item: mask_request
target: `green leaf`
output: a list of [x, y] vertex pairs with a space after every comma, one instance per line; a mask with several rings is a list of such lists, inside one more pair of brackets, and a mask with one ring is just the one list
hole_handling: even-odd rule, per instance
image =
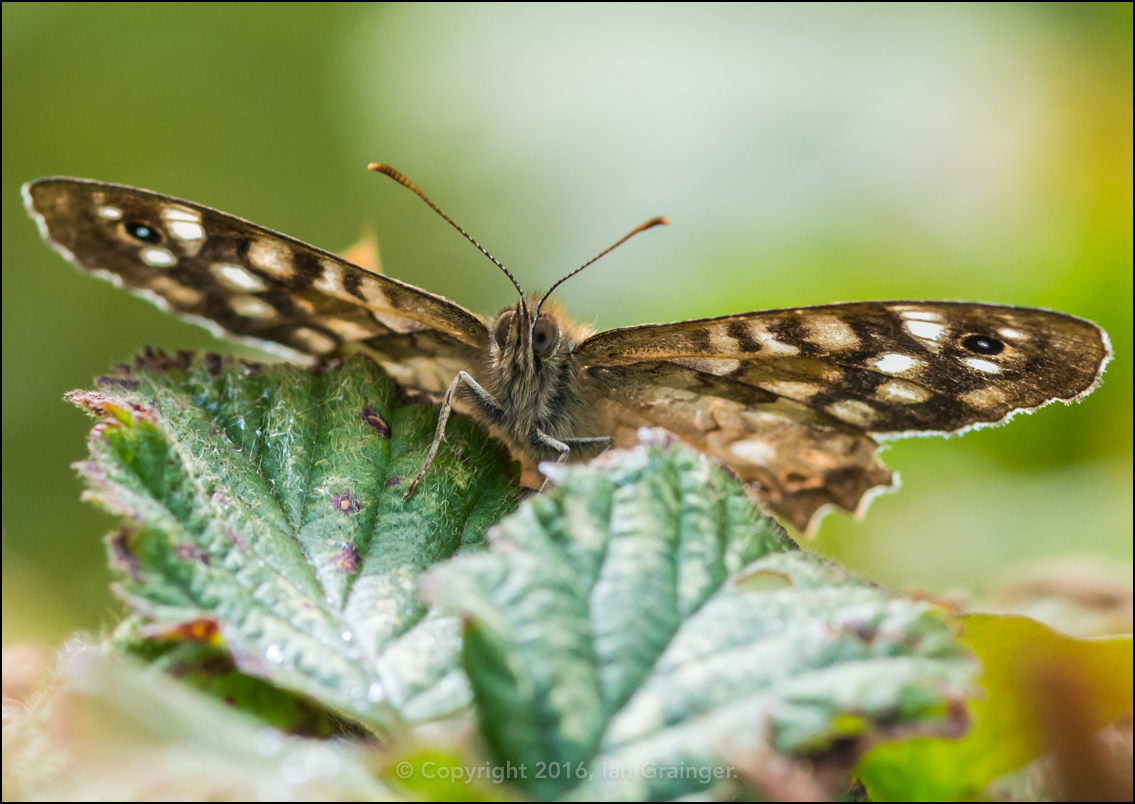
[[238, 670], [231, 654], [221, 645], [195, 639], [194, 630], [215, 631], [215, 624], [205, 621], [183, 624], [181, 628], [165, 637], [146, 637], [148, 628], [138, 616], [127, 619], [116, 631], [112, 644], [121, 651], [173, 676], [182, 682], [255, 716], [268, 725], [287, 733], [319, 738], [342, 736], [351, 732], [350, 725], [335, 717], [331, 711], [305, 697], [291, 693], [262, 679], [247, 675]]
[[[992, 780], [1033, 760], [1047, 750], [1045, 729], [1050, 710], [1063, 705], [1074, 705], [1087, 733], [1094, 732], [1132, 709], [1132, 636], [1079, 639], [1063, 635], [1027, 617], [973, 614], [959, 618], [964, 625], [964, 640], [986, 667], [980, 682], [986, 695], [970, 703], [974, 727], [961, 739], [922, 738], [878, 746], [864, 757], [857, 771], [872, 800], [889, 801], [920, 800], [951, 800], [978, 795]], [[1071, 674], [1085, 693], [1075, 705], [1053, 698], [1047, 679], [1054, 673]]]
[[368, 767], [375, 761], [364, 750], [340, 741], [313, 741], [289, 736], [159, 672], [100, 648], [72, 644], [63, 652], [56, 678], [47, 691], [26, 708], [6, 700], [4, 730], [4, 800], [76, 801], [213, 800], [394, 800], [394, 794], [373, 776]]
[[759, 513], [738, 483], [690, 449], [656, 433], [635, 450], [614, 452], [586, 466], [552, 468], [558, 488], [530, 500], [492, 531], [493, 550], [457, 558], [433, 569], [422, 581], [427, 597], [462, 611], [465, 624], [463, 658], [476, 698], [482, 733], [498, 764], [527, 770], [519, 784], [534, 798], [572, 797], [581, 800], [663, 800], [699, 793], [717, 785], [765, 787], [773, 760], [800, 763], [847, 783], [850, 767], [869, 742], [902, 731], [929, 733], [957, 732], [961, 698], [969, 691], [977, 668], [955, 637], [945, 613], [929, 604], [897, 596], [795, 546], [780, 527]]
[[307, 698], [373, 727], [450, 715], [468, 704], [471, 694], [458, 663], [459, 622], [429, 611], [417, 595], [417, 576], [436, 562], [483, 542], [484, 528], [517, 505], [516, 473], [503, 449], [467, 418], [454, 417], [432, 470], [409, 502], [402, 502], [406, 484], [422, 465], [436, 426], [437, 407], [400, 401], [396, 387], [375, 363], [360, 357], [314, 371], [287, 365], [262, 366], [210, 356], [202, 360], [149, 353], [134, 370], [103, 380], [100, 392], [75, 392], [68, 397], [100, 419], [89, 436], [91, 459], [76, 465], [89, 487], [85, 497], [130, 523], [107, 539], [111, 559], [122, 575], [115, 590], [138, 614], [121, 635], [121, 643], [138, 650], [137, 637], [180, 638], [224, 646], [241, 672]]

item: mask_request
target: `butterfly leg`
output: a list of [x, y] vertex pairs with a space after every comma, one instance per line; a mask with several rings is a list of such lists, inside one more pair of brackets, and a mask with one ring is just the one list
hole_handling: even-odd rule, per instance
[[[538, 446], [557, 450], [559, 454], [556, 463], [561, 464], [567, 460], [572, 450], [585, 451], [601, 446], [604, 452], [612, 444], [613, 438], [608, 436], [568, 438], [561, 440], [554, 439], [536, 428], [532, 438], [534, 446]], [[541, 487], [541, 492], [545, 489], [549, 481], [546, 477]]]
[[459, 385], [463, 383], [473, 391], [473, 404], [480, 409], [487, 419], [495, 419], [503, 415], [503, 410], [487, 391], [480, 386], [466, 371], [460, 371], [451, 383], [444, 395], [434, 439], [422, 467], [405, 492], [403, 499], [408, 500], [424, 478], [436, 456], [441, 442], [445, 439], [445, 429], [452, 409], [453, 399]]
[[[533, 446], [546, 449], [553, 449], [558, 451], [557, 464], [565, 463], [570, 453], [571, 447], [567, 444], [550, 436], [535, 428], [532, 432], [531, 439]], [[550, 481], [546, 476], [544, 481], [540, 488], [541, 493], [545, 490]]]
[[596, 455], [601, 454], [611, 447], [614, 439], [610, 436], [602, 436], [598, 437], [587, 437], [567, 438], [563, 440], [565, 444], [575, 451], [588, 453], [600, 447], [602, 447]]

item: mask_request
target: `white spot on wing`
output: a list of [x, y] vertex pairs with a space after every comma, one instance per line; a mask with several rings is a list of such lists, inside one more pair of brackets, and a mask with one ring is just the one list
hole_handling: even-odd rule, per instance
[[723, 354], [727, 354], [736, 353], [740, 351], [737, 340], [725, 333], [715, 332], [711, 330], [709, 341], [710, 345], [707, 351], [712, 353]]
[[922, 387], [900, 380], [891, 380], [879, 387], [876, 391], [876, 395], [883, 400], [905, 404], [911, 404], [923, 402], [931, 397], [931, 393]]
[[369, 277], [363, 277], [359, 284], [359, 290], [364, 298], [369, 304], [389, 309], [391, 309], [391, 305], [389, 300], [385, 293], [382, 285], [379, 281]]
[[377, 327], [368, 328], [350, 320], [331, 317], [322, 318], [320, 323], [347, 341], [353, 341], [362, 340], [381, 333]]
[[148, 247], [141, 250], [141, 256], [143, 262], [153, 267], [162, 268], [167, 268], [177, 264], [177, 258], [167, 249], [160, 247]]
[[177, 221], [182, 222], [200, 223], [200, 214], [196, 211], [183, 208], [169, 206], [163, 209], [162, 215], [163, 219], [170, 223]]
[[765, 441], [757, 439], [736, 442], [730, 446], [730, 452], [745, 461], [760, 466], [771, 466], [776, 458], [776, 451], [774, 447]]
[[149, 282], [149, 289], [157, 293], [162, 297], [172, 303], [177, 307], [193, 307], [203, 300], [203, 294], [193, 288], [183, 285], [164, 275], [159, 275]]
[[878, 371], [892, 375], [901, 374], [913, 368], [921, 368], [922, 361], [911, 356], [897, 353], [888, 353], [869, 361]]
[[856, 348], [859, 344], [859, 339], [852, 327], [842, 320], [833, 316], [816, 316], [805, 320], [805, 324], [808, 331], [807, 340], [814, 344], [830, 351], [835, 351]]
[[211, 271], [218, 280], [230, 289], [240, 291], [258, 292], [265, 290], [267, 286], [264, 280], [242, 266], [229, 263], [216, 263], [211, 266]]
[[1015, 329], [1008, 327], [1003, 327], [998, 330], [998, 334], [1007, 339], [1015, 340], [1019, 340], [1027, 338], [1025, 334]]
[[799, 401], [806, 400], [823, 389], [814, 383], [787, 381], [765, 381], [761, 386], [781, 396]]
[[942, 315], [936, 312], [919, 310], [905, 310], [899, 313], [902, 318], [908, 321], [915, 321], [938, 322], [942, 321]]
[[905, 327], [910, 334], [921, 340], [929, 340], [935, 342], [939, 341], [946, 335], [946, 329], [943, 325], [926, 321], [914, 320], [909, 320], [905, 322]]
[[228, 304], [235, 313], [245, 317], [261, 319], [274, 318], [278, 312], [268, 303], [254, 296], [241, 294], [233, 296], [228, 300]]
[[708, 370], [712, 373], [719, 376], [726, 375], [740, 368], [741, 364], [740, 360], [730, 359], [708, 359], [704, 361]]
[[876, 417], [876, 410], [866, 403], [860, 400], [843, 400], [832, 404], [827, 407], [828, 412], [844, 421], [861, 426], [868, 426]]
[[168, 227], [171, 234], [174, 238], [183, 241], [195, 241], [204, 239], [204, 229], [200, 224], [192, 222], [182, 221], [174, 221], [169, 223]]
[[321, 262], [323, 274], [312, 282], [313, 286], [322, 292], [332, 296], [353, 298], [346, 293], [343, 284], [343, 266], [333, 261], [324, 258]]
[[328, 335], [307, 327], [300, 327], [293, 332], [293, 340], [299, 344], [302, 349], [311, 353], [324, 354], [334, 349], [337, 345], [336, 341]]
[[176, 207], [165, 207], [162, 212], [162, 217], [171, 236], [182, 242], [184, 250], [191, 256], [196, 256], [205, 239], [205, 233], [201, 223], [200, 214], [195, 211]]
[[376, 311], [372, 311], [371, 315], [377, 322], [397, 333], [409, 333], [429, 329], [427, 325], [405, 317], [393, 314]]
[[119, 208], [110, 205], [99, 207], [98, 214], [102, 217], [109, 220], [118, 220], [122, 218], [124, 212]]
[[979, 358], [966, 358], [962, 361], [971, 368], [987, 373], [998, 373], [1002, 370], [997, 364], [990, 361]]
[[258, 238], [251, 243], [248, 254], [249, 261], [256, 267], [277, 278], [284, 280], [290, 279], [294, 273], [292, 252], [283, 243], [265, 238]]
[[405, 386], [438, 393], [445, 390], [457, 371], [461, 370], [459, 366], [449, 370], [438, 360], [432, 357], [412, 357], [397, 361], [391, 361], [385, 358], [377, 358], [384, 368], [396, 381]]
[[1000, 389], [994, 386], [990, 386], [969, 392], [961, 397], [961, 401], [970, 406], [981, 409], [988, 408], [994, 408], [1004, 403], [1006, 399], [1004, 392]]
[[760, 323], [753, 321], [748, 324], [753, 339], [760, 343], [763, 350], [770, 356], [794, 356], [800, 353], [796, 346], [781, 342]]

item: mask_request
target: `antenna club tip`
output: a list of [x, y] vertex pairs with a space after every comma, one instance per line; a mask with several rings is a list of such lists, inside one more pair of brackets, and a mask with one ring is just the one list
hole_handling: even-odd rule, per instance
[[658, 216], [647, 221], [631, 232], [621, 243], [635, 234], [645, 231], [660, 225], [669, 226], [671, 221], [665, 216]]
[[385, 163], [374, 162], [367, 165], [368, 170], [384, 174], [409, 187], [412, 187], [408, 180], [398, 171]]

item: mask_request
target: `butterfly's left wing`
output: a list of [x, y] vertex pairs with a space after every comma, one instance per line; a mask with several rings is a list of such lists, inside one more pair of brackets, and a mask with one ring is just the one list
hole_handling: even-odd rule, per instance
[[389, 366], [398, 361], [409, 384], [436, 391], [432, 371], [443, 363], [463, 368], [475, 364], [488, 342], [488, 332], [481, 318], [444, 298], [354, 264], [335, 255], [237, 217], [193, 202], [122, 185], [71, 178], [46, 178], [24, 186], [25, 202], [45, 238], [76, 267], [125, 287], [179, 317], [201, 325], [221, 336], [280, 352], [293, 359], [308, 360], [360, 347]]
[[858, 511], [874, 490], [892, 485], [892, 474], [877, 457], [879, 439], [934, 433], [951, 433], [1004, 421], [1017, 411], [1030, 411], [1056, 400], [1071, 402], [1093, 390], [1111, 353], [1106, 334], [1091, 322], [1052, 311], [971, 303], [899, 301], [850, 303], [751, 313], [672, 324], [624, 328], [594, 335], [576, 349], [598, 407], [590, 427], [617, 433], [617, 441], [629, 441], [637, 425], [665, 426], [733, 469], [743, 480], [759, 482], [761, 495], [771, 509], [804, 531], [824, 505]]

